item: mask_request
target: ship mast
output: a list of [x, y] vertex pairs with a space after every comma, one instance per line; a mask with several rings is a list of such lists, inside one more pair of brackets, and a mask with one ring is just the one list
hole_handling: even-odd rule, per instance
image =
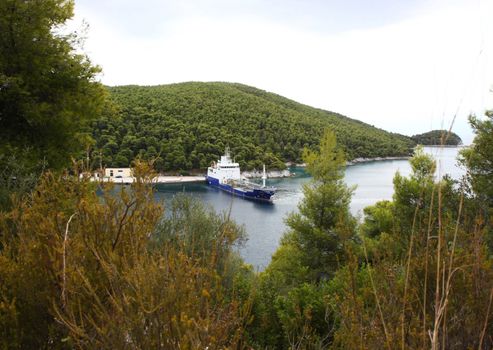
[[267, 178], [266, 173], [265, 164], [263, 164], [263, 173], [262, 177], [263, 183], [262, 187], [265, 188], [266, 186], [266, 180]]

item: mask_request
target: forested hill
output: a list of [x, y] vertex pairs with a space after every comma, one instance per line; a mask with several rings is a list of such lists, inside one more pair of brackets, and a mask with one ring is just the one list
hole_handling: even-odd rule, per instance
[[157, 158], [155, 165], [159, 171], [203, 169], [222, 154], [226, 145], [230, 147], [235, 158], [243, 168], [260, 168], [264, 162], [269, 168], [283, 168], [286, 161], [300, 162], [303, 148], [316, 146], [325, 127], [333, 129], [350, 159], [358, 157], [378, 157], [407, 155], [414, 143], [409, 137], [393, 134], [339, 114], [310, 107], [277, 95], [244, 85], [229, 83], [207, 83], [192, 82], [158, 86], [128, 86], [108, 87], [111, 97], [118, 109], [118, 117], [106, 116], [94, 123], [93, 134], [96, 141], [96, 148], [103, 154], [103, 163], [107, 166], [127, 166], [138, 154], [145, 158]]
[[461, 138], [456, 134], [452, 132], [449, 134], [447, 130], [434, 130], [421, 134], [413, 135], [412, 138], [416, 143], [423, 145], [442, 145], [442, 143], [445, 145], [451, 145], [455, 146], [463, 144]]

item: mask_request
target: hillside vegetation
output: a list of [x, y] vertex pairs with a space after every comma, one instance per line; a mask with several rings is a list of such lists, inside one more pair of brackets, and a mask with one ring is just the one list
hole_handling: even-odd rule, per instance
[[462, 144], [462, 139], [456, 134], [452, 132], [448, 133], [447, 130], [433, 130], [428, 132], [420, 134], [414, 135], [411, 138], [417, 143], [423, 145], [451, 145], [456, 146]]
[[225, 147], [229, 145], [236, 159], [243, 168], [260, 168], [264, 162], [269, 168], [283, 168], [286, 161], [300, 162], [303, 147], [313, 148], [317, 144], [324, 129], [328, 127], [335, 132], [349, 159], [360, 157], [378, 157], [408, 155], [414, 143], [409, 137], [393, 134], [339, 114], [306, 106], [283, 97], [241, 84], [191, 82], [178, 84], [157, 86], [129, 86], [109, 87], [110, 96], [118, 110], [118, 117], [109, 114], [95, 122], [92, 133], [96, 141], [95, 156], [101, 154], [104, 166], [127, 166], [136, 156], [146, 159], [156, 159], [154, 166], [159, 171], [203, 169], [222, 154]]

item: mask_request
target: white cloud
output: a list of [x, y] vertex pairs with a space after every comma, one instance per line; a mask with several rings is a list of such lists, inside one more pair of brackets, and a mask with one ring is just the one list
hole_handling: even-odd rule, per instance
[[448, 127], [455, 112], [459, 111], [455, 130], [469, 142], [472, 138], [465, 119], [469, 112], [481, 113], [485, 108], [493, 106], [492, 95], [487, 89], [493, 85], [493, 73], [487, 63], [492, 51], [493, 27], [487, 19], [487, 13], [493, 13], [493, 5], [489, 2], [448, 8], [434, 8], [421, 16], [378, 28], [332, 33], [315, 32], [282, 22], [242, 15], [220, 19], [197, 13], [191, 16], [180, 16], [173, 20], [167, 19], [153, 25], [154, 30], [148, 37], [128, 35], [89, 8], [76, 8], [77, 20], [84, 18], [91, 24], [86, 50], [95, 63], [100, 64], [104, 71], [103, 82], [110, 85], [133, 84], [153, 85], [189, 81], [227, 81], [244, 83], [274, 92], [307, 104], [341, 113], [391, 131], [409, 134], [426, 131], [432, 128]]

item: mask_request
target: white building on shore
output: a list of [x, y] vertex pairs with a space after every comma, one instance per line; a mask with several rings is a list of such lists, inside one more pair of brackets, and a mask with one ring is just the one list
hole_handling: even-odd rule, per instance
[[122, 178], [131, 177], [133, 176], [133, 172], [131, 168], [105, 168], [105, 171], [104, 176], [108, 178]]

